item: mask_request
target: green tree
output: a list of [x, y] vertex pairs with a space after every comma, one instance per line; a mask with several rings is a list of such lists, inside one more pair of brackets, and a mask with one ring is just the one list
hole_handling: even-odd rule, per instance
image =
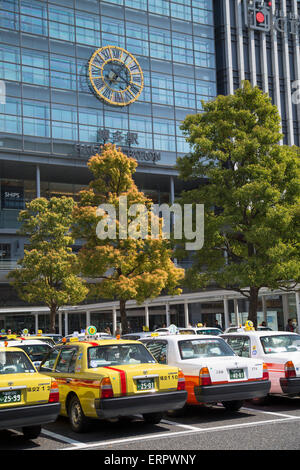
[[300, 203], [300, 172], [299, 147], [281, 145], [280, 117], [277, 108], [271, 102], [270, 98], [257, 87], [252, 87], [249, 82], [244, 82], [242, 87], [229, 96], [218, 96], [215, 100], [203, 104], [203, 114], [191, 115], [187, 116], [183, 123], [182, 128], [191, 146], [191, 153], [178, 160], [179, 175], [185, 180], [199, 181], [203, 177], [206, 183], [182, 194], [182, 203], [201, 203], [205, 205], [204, 247], [195, 254], [193, 268], [186, 274], [190, 286], [203, 287], [213, 282], [223, 288], [238, 291], [249, 299], [249, 319], [257, 324], [258, 295], [261, 287], [291, 289], [293, 281], [299, 282], [300, 276]]
[[50, 331], [55, 333], [55, 320], [59, 307], [69, 304], [76, 304], [83, 301], [89, 291], [79, 277], [80, 267], [77, 256], [72, 253], [71, 245], [75, 242], [70, 234], [74, 204], [73, 199], [65, 197], [59, 198], [54, 197], [49, 200], [42, 198], [36, 198], [26, 205], [26, 209], [20, 212], [19, 219], [21, 226], [19, 233], [28, 238], [28, 243], [24, 251], [24, 257], [17, 262], [19, 266], [8, 274], [21, 299], [29, 303], [41, 303], [47, 305], [50, 310]]
[[[138, 190], [134, 182], [133, 177], [137, 164], [136, 160], [125, 155], [112, 144], [105, 144], [100, 155], [95, 155], [88, 161], [88, 166], [95, 178], [90, 182], [88, 190], [80, 192], [80, 201], [74, 211], [74, 235], [85, 242], [79, 253], [83, 274], [89, 278], [96, 278], [98, 282], [90, 283], [90, 293], [95, 298], [119, 299], [122, 333], [128, 332], [128, 323], [126, 311], [126, 301], [135, 299], [139, 304], [148, 298], [157, 297], [163, 289], [173, 295], [179, 294], [182, 290], [177, 286], [184, 275], [183, 270], [176, 267], [171, 259], [172, 253], [167, 240], [162, 240], [160, 236], [153, 240], [149, 234], [149, 218], [139, 218], [139, 214], [130, 215], [130, 208], [135, 204], [140, 204], [148, 210], [152, 203], [143, 193]], [[130, 228], [134, 227], [146, 237], [139, 236], [135, 238], [130, 235]], [[111, 209], [115, 210], [115, 223], [109, 218]], [[107, 204], [107, 211], [99, 212], [99, 205]], [[126, 199], [126, 206], [120, 207], [121, 198]], [[99, 236], [99, 225], [106, 229], [101, 233], [105, 236]]]

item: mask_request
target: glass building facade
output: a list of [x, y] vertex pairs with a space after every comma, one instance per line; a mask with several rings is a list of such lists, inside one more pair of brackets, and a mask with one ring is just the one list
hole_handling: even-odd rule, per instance
[[[22, 253], [22, 241], [16, 235], [18, 213], [26, 202], [39, 195], [48, 197], [59, 194], [75, 195], [80, 188], [88, 183], [90, 176], [86, 168], [87, 159], [105, 142], [113, 142], [139, 161], [137, 176], [137, 185], [156, 201], [168, 202], [177, 187], [175, 165], [177, 156], [186, 154], [189, 149], [180, 129], [181, 122], [187, 114], [201, 112], [201, 100], [208, 100], [216, 96], [216, 84], [213, 0], [62, 0], [58, 1], [32, 0], [0, 0], [0, 177], [1, 195], [0, 218], [0, 244], [9, 245], [9, 249], [1, 251], [0, 262], [17, 259]], [[88, 63], [95, 50], [106, 45], [122, 47], [136, 58], [143, 72], [144, 88], [138, 100], [128, 106], [120, 107], [110, 105], [100, 100], [91, 89], [88, 74]]]
[[[160, 151], [160, 165], [174, 166], [177, 154], [185, 153], [188, 149], [179, 127], [186, 114], [201, 111], [201, 100], [216, 96], [213, 13], [212, 0], [185, 0], [175, 1], [155, 0], [73, 1], [66, 0], [58, 2], [30, 0], [0, 0], [0, 24], [1, 28], [0, 45], [0, 77], [6, 84], [6, 103], [1, 105], [1, 148], [42, 155], [56, 155], [71, 159], [87, 157], [89, 144], [102, 143], [104, 128], [107, 139], [123, 146], [128, 143], [128, 133], [138, 134], [131, 142], [132, 148]], [[91, 92], [87, 77], [87, 62], [96, 49], [106, 45], [115, 45], [125, 48], [137, 58], [143, 71], [145, 87], [138, 101], [123, 110], [101, 103]], [[76, 143], [88, 144], [80, 148]]]

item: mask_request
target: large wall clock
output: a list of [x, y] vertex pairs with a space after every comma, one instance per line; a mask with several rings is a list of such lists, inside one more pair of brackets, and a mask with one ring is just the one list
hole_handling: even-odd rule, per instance
[[138, 99], [143, 89], [144, 83], [142, 70], [138, 62], [134, 56], [123, 48], [109, 45], [98, 49], [94, 52], [89, 62], [89, 78], [96, 95], [111, 105], [122, 106], [128, 105]]

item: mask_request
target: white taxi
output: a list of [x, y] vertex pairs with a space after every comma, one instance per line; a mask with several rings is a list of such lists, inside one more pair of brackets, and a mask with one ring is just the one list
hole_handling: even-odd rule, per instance
[[239, 410], [243, 404], [243, 400], [266, 396], [271, 388], [267, 368], [261, 359], [243, 358], [237, 356], [221, 337], [202, 335], [178, 335], [155, 336], [141, 340], [159, 363], [180, 367], [185, 377], [186, 389], [188, 393], [187, 404], [197, 405], [207, 403], [221, 402], [225, 408], [234, 411]]
[[270, 394], [277, 394], [291, 396], [300, 395], [300, 335], [296, 333], [281, 331], [242, 331], [244, 332], [229, 333], [221, 336], [239, 356], [263, 359], [262, 360], [267, 364], [271, 382]]
[[178, 334], [192, 334], [205, 335], [209, 335], [218, 336], [223, 334], [223, 332], [221, 329], [214, 327], [189, 327], [185, 328], [179, 328], [178, 330]]

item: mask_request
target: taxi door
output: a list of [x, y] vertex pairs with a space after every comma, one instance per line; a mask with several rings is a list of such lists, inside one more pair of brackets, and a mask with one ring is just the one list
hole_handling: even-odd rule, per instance
[[58, 384], [59, 388], [59, 392], [60, 400], [62, 408], [62, 412], [67, 414], [66, 406], [66, 398], [70, 390], [76, 389], [76, 381], [74, 376], [77, 356], [78, 354], [78, 346], [73, 346], [62, 349], [57, 361], [54, 372], [54, 376]]

